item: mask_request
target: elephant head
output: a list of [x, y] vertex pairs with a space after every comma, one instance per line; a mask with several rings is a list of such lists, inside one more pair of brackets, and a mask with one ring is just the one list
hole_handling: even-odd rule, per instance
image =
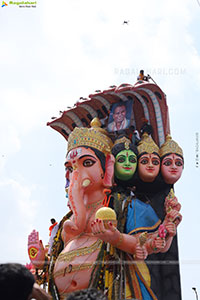
[[76, 235], [84, 231], [87, 221], [87, 211], [90, 206], [103, 201], [104, 193], [103, 195], [104, 188], [111, 186], [114, 170], [114, 157], [110, 153], [112, 145], [110, 138], [106, 135], [105, 131], [91, 122], [92, 128], [75, 128], [73, 132], [70, 134], [68, 142], [68, 151], [65, 164], [66, 170], [66, 177], [69, 181], [68, 197], [70, 207], [73, 213], [72, 219], [64, 222], [64, 230], [66, 234], [74, 233]]

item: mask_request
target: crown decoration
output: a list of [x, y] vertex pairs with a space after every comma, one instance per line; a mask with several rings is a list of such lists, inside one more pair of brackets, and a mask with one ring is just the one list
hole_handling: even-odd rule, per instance
[[131, 142], [129, 139], [124, 136], [123, 137], [116, 140], [113, 147], [118, 144], [123, 143], [126, 150], [129, 150]]
[[144, 133], [142, 136], [141, 141], [140, 139], [139, 143], [137, 147], [138, 151], [138, 153], [139, 157], [142, 153], [146, 153], [145, 152], [150, 154], [154, 152], [158, 154], [159, 154], [159, 148], [150, 136], [145, 132]]
[[179, 145], [174, 141], [170, 135], [167, 135], [166, 138], [165, 143], [161, 146], [160, 151], [160, 156], [162, 157], [166, 155], [167, 154], [173, 153], [176, 154], [181, 155], [179, 156], [183, 157], [183, 152]]
[[101, 128], [101, 124], [98, 118], [95, 118], [90, 122], [91, 128], [80, 127], [76, 127], [69, 136], [68, 141], [68, 152], [73, 149], [81, 146], [85, 146], [92, 147], [106, 154], [111, 152], [111, 149], [113, 144], [111, 140], [108, 136], [106, 130], [105, 130]]

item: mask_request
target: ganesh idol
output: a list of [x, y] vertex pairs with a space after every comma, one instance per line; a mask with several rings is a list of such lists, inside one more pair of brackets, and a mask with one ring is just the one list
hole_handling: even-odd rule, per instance
[[57, 234], [54, 239], [54, 243], [52, 249], [50, 259], [48, 257], [41, 241], [40, 242], [38, 232], [34, 230], [29, 236], [28, 241], [28, 251], [31, 261], [36, 268], [41, 269], [47, 274], [49, 290], [53, 299], [58, 299], [63, 300], [69, 293], [97, 285], [94, 281], [95, 276], [100, 275], [99, 283], [104, 291], [108, 290], [108, 276], [106, 260], [103, 260], [104, 255], [109, 247], [113, 249], [119, 249], [128, 253], [138, 259], [143, 259], [143, 252], [140, 245], [135, 237], [119, 231], [114, 225], [114, 219], [110, 220], [105, 227], [102, 219], [95, 216], [99, 209], [104, 207], [103, 202], [105, 195], [104, 190], [112, 186], [115, 159], [111, 153], [113, 144], [105, 130], [101, 128], [99, 120], [96, 119], [91, 122], [91, 128], [75, 128], [68, 138], [68, 149], [65, 163], [66, 173], [66, 177], [69, 182], [69, 187], [68, 194], [71, 211], [61, 220]]

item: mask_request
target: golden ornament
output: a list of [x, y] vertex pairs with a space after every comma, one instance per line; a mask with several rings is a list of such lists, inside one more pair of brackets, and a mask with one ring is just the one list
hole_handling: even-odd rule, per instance
[[102, 208], [98, 209], [95, 215], [95, 219], [99, 219], [103, 220], [105, 228], [108, 229], [108, 222], [112, 222], [112, 223], [116, 228], [117, 224], [117, 218], [116, 214], [114, 210], [108, 207], [100, 207]]
[[165, 143], [161, 146], [160, 151], [160, 156], [162, 157], [168, 154], [177, 154], [181, 156], [182, 158], [183, 156], [183, 152], [179, 145], [174, 141], [170, 135], [167, 135], [166, 138]]
[[118, 144], [123, 143], [124, 144], [124, 148], [127, 150], [129, 150], [129, 149], [131, 142], [129, 139], [124, 136], [124, 137], [121, 138], [116, 140], [113, 147]]
[[140, 156], [144, 153], [146, 153], [150, 154], [155, 153], [159, 155], [159, 148], [150, 136], [145, 132], [142, 136], [142, 137], [139, 143], [137, 148], [138, 150], [138, 156]]
[[113, 145], [112, 141], [108, 136], [106, 130], [105, 130], [99, 126], [101, 126], [101, 124], [98, 118], [95, 118], [90, 122], [91, 128], [80, 127], [76, 127], [69, 136], [68, 141], [68, 152], [73, 149], [78, 147], [85, 146], [91, 147], [96, 149], [106, 154], [111, 152], [112, 145]]

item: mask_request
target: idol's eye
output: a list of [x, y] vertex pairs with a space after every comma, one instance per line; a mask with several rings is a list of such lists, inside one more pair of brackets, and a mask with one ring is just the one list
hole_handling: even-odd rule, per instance
[[144, 158], [140, 160], [140, 163], [146, 165], [144, 164], [148, 164], [148, 159], [146, 158]]
[[117, 162], [121, 163], [125, 162], [125, 157], [124, 156], [120, 156], [117, 158]]
[[129, 162], [132, 163], [136, 163], [137, 161], [136, 157], [132, 155], [129, 157]]
[[163, 165], [168, 166], [172, 165], [172, 161], [170, 160], [166, 160], [163, 164]]
[[153, 159], [152, 162], [153, 165], [159, 165], [160, 163], [161, 162], [157, 159]]
[[179, 160], [178, 159], [175, 163], [176, 166], [183, 166], [183, 161]]
[[83, 166], [86, 167], [90, 167], [95, 164], [96, 161], [95, 161], [91, 159], [85, 159], [83, 162]]
[[74, 172], [73, 171], [73, 167], [71, 166], [67, 166], [65, 169], [66, 173], [68, 171], [70, 173]]

